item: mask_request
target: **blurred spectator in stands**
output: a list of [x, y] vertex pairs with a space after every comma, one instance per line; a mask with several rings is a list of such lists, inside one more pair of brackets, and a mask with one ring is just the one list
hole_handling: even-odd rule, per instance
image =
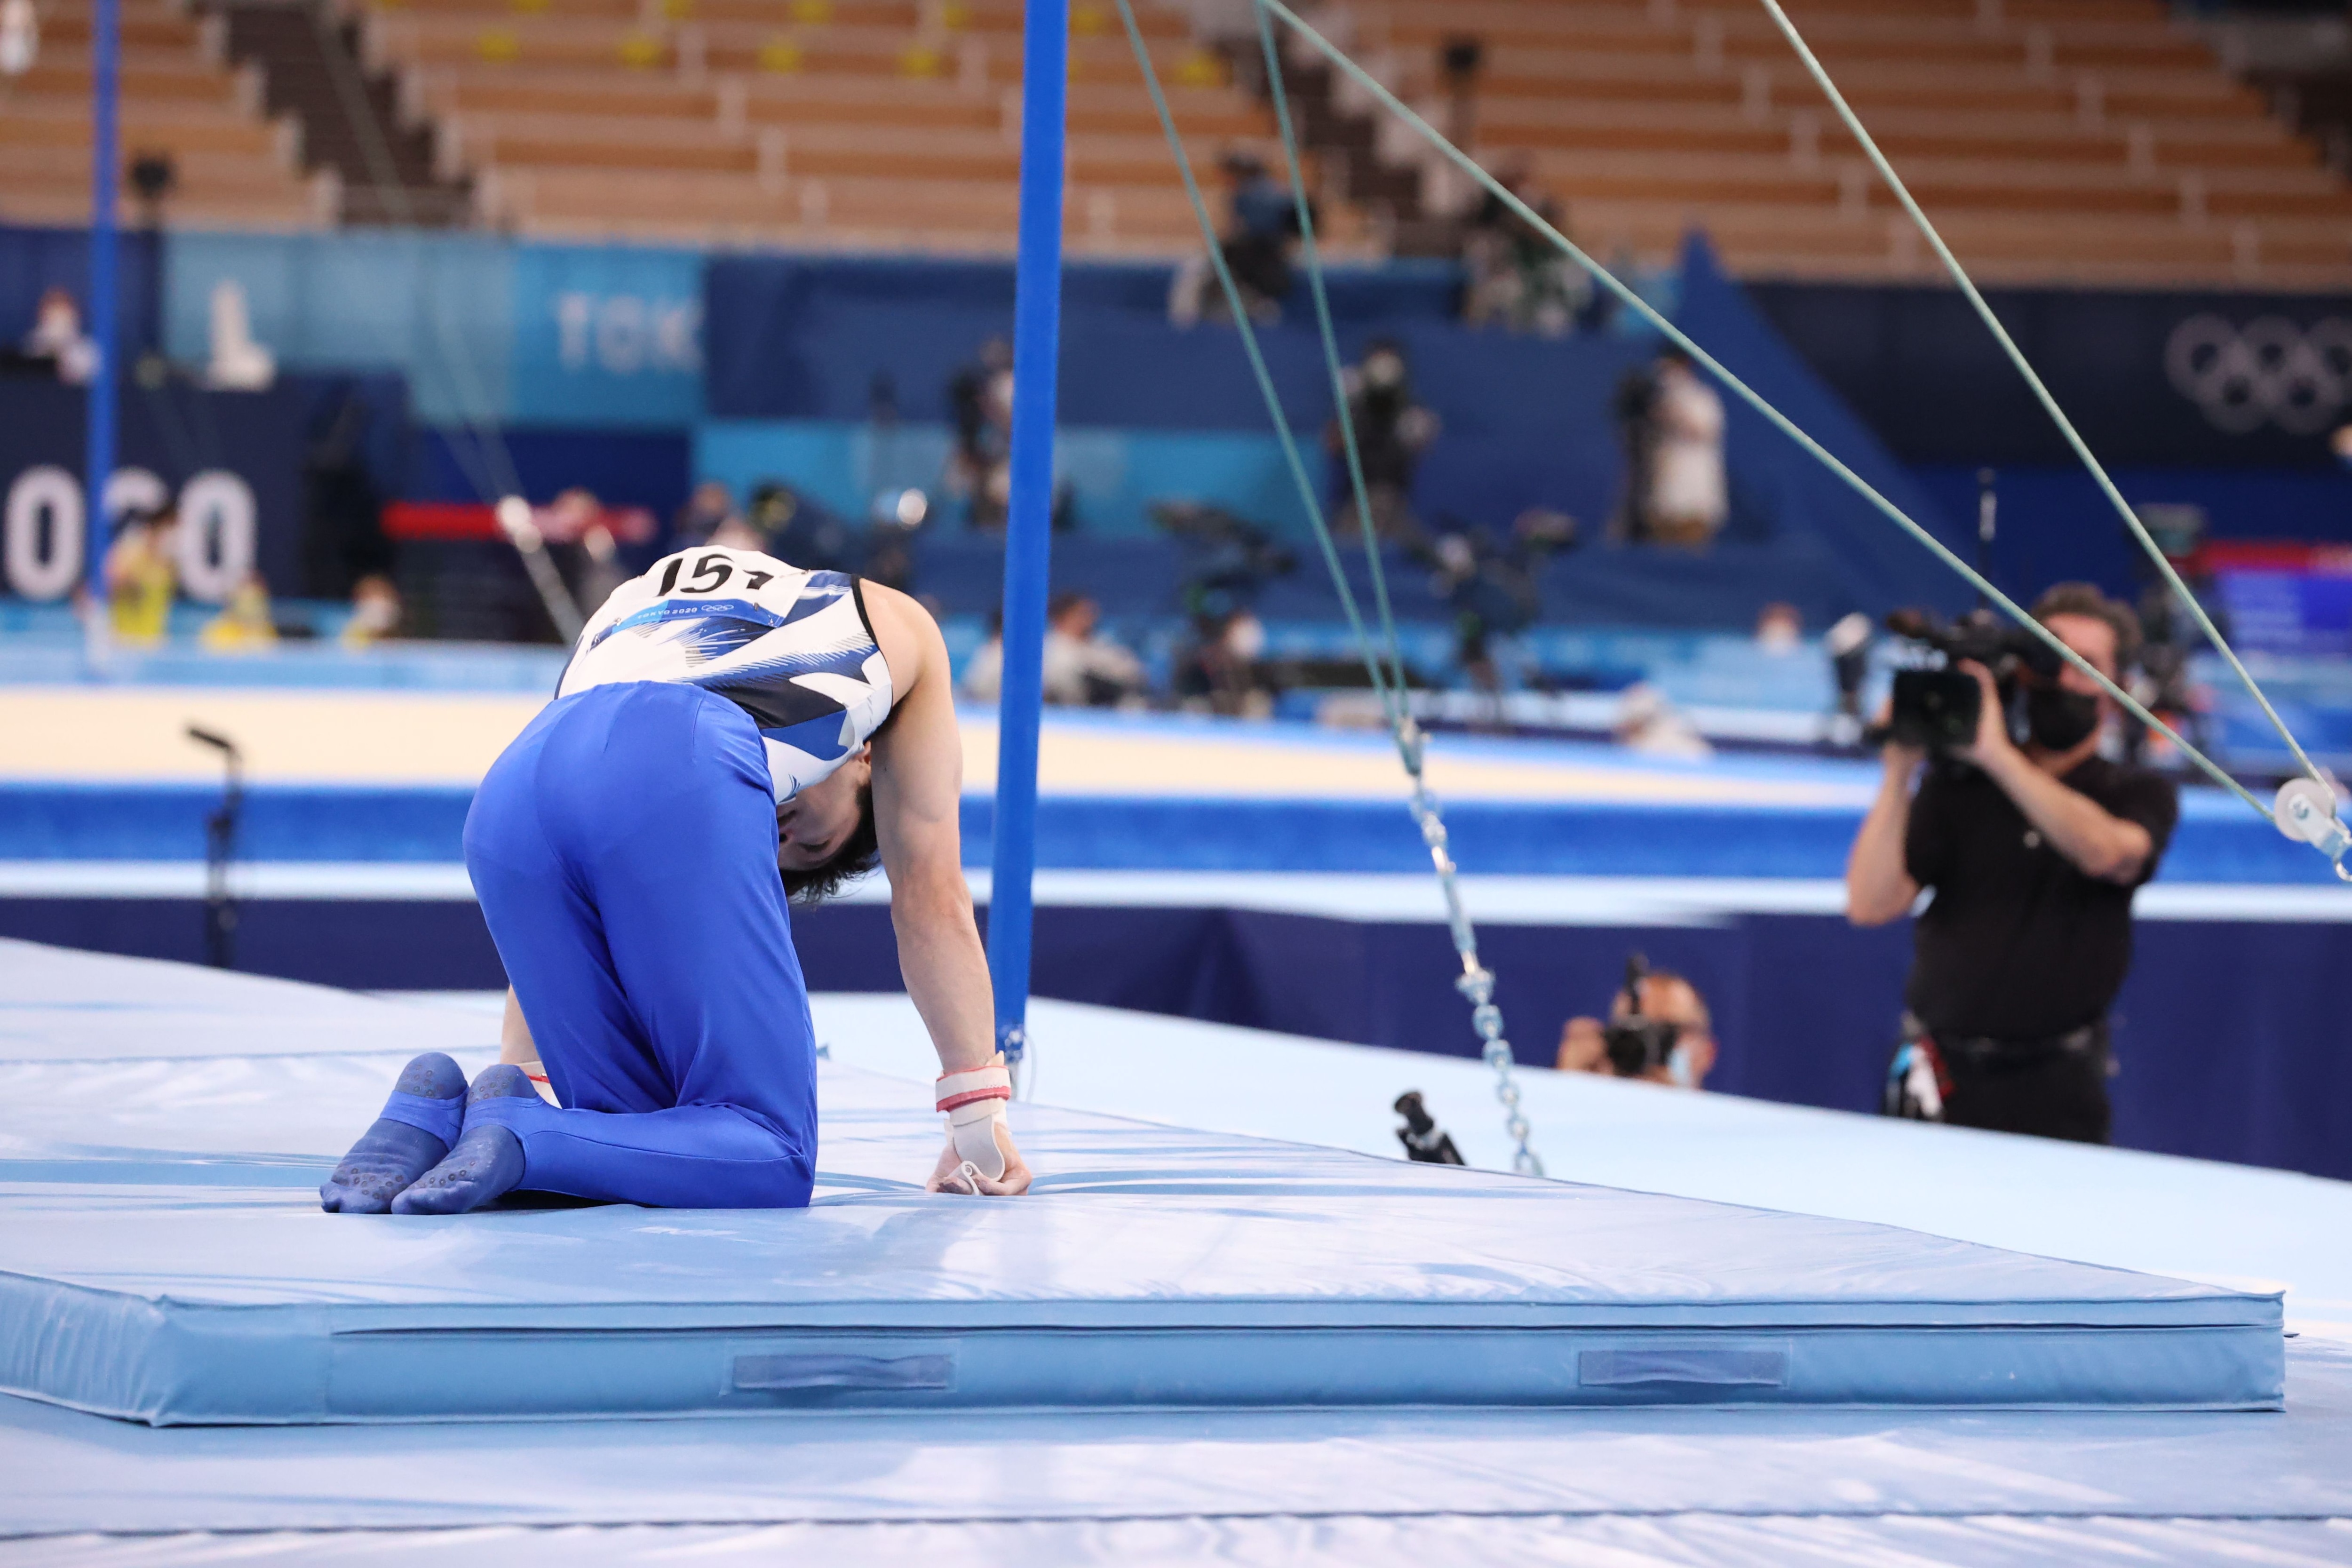
[[[814, 570], [855, 571], [860, 567], [865, 541], [860, 531], [819, 502], [780, 481], [768, 480], [754, 487], [748, 510], [749, 531], [756, 542], [742, 547], [757, 549], [800, 567]], [[714, 543], [725, 542], [714, 534]]]
[[[1592, 289], [1591, 280], [1556, 245], [1492, 192], [1486, 192], [1465, 228], [1462, 258], [1467, 276], [1463, 310], [1465, 323], [1475, 328], [1496, 322], [1512, 331], [1553, 337], [1566, 334], [1587, 307]], [[1532, 185], [1526, 159], [1517, 156], [1497, 172], [1497, 180], [1554, 228], [1567, 233], [1566, 220], [1557, 204]]]
[[[1375, 533], [1383, 541], [1414, 546], [1423, 542], [1423, 531], [1412, 506], [1411, 490], [1422, 455], [1442, 428], [1438, 415], [1414, 401], [1408, 363], [1402, 345], [1392, 339], [1373, 339], [1360, 363], [1346, 370], [1343, 379]], [[1334, 455], [1335, 526], [1342, 529], [1341, 538], [1361, 538], [1352, 488], [1346, 468], [1342, 433], [1336, 418], [1327, 426], [1326, 444]]]
[[583, 560], [580, 570], [578, 586], [579, 602], [593, 615], [632, 574], [619, 559], [618, 545], [614, 534], [601, 521], [587, 526], [580, 536]]
[[555, 547], [567, 583], [583, 613], [593, 614], [630, 574], [618, 561], [618, 547], [610, 518], [595, 492], [577, 485], [560, 492], [546, 507], [534, 510], [534, 521], [550, 545]]
[[[1662, 1062], [1647, 1058], [1637, 1061], [1635, 1051], [1625, 1050], [1623, 1063], [1612, 1062], [1607, 1028], [1598, 1018], [1583, 1016], [1570, 1019], [1562, 1029], [1555, 1064], [1559, 1070], [1638, 1078], [1642, 1080], [1699, 1089], [1717, 1059], [1717, 1046], [1711, 1032], [1711, 1017], [1704, 998], [1686, 978], [1668, 971], [1652, 970], [1640, 982], [1639, 1016], [1672, 1029], [1673, 1042]], [[1622, 986], [1612, 1000], [1609, 1024], [1622, 1026], [1633, 1017], [1633, 997]]]
[[1619, 430], [1622, 473], [1618, 500], [1609, 530], [1612, 537], [1623, 543], [1643, 543], [1651, 538], [1650, 509], [1656, 443], [1657, 367], [1654, 362], [1630, 367], [1620, 379], [1612, 399], [1612, 413]]
[[354, 380], [319, 405], [302, 457], [303, 513], [301, 587], [307, 596], [333, 599], [349, 596], [359, 580], [392, 570], [394, 548], [383, 531], [381, 494], [365, 449], [375, 414]]
[[38, 54], [39, 35], [38, 19], [33, 0], [0, 0], [0, 78], [16, 79], [30, 70]]
[[1759, 652], [1772, 656], [1783, 656], [1799, 651], [1802, 646], [1803, 628], [1801, 613], [1790, 603], [1777, 601], [1763, 605], [1758, 616], [1755, 631], [1755, 640]]
[[740, 524], [730, 488], [722, 479], [708, 479], [698, 483], [673, 517], [671, 524], [674, 547], [686, 548], [716, 542], [713, 535], [731, 521]]
[[[708, 542], [718, 547], [765, 552], [770, 548], [771, 541], [740, 511], [731, 513], [714, 529]], [[753, 492], [755, 499], [760, 493], [756, 488]]]
[[1729, 516], [1724, 455], [1725, 409], [1717, 394], [1701, 380], [1687, 354], [1671, 347], [1659, 355], [1653, 416], [1654, 442], [1648, 514], [1651, 538], [1658, 543], [1701, 549], [1712, 542]]
[[1626, 475], [1615, 531], [1622, 541], [1702, 549], [1713, 541], [1729, 517], [1723, 444], [1725, 417], [1721, 398], [1701, 380], [1687, 354], [1669, 346], [1646, 368], [1630, 372], [1621, 383], [1613, 404], [1625, 453]]
[[1171, 680], [1171, 693], [1181, 710], [1262, 719], [1272, 715], [1276, 689], [1262, 662], [1266, 640], [1265, 626], [1253, 612], [1244, 607], [1220, 616], [1196, 616], [1189, 642], [1178, 652]]
[[958, 687], [961, 695], [970, 701], [994, 704], [1000, 697], [1003, 668], [1003, 616], [1000, 608], [990, 611], [986, 638], [968, 661]]
[[1681, 760], [1704, 760], [1713, 755], [1712, 748], [1688, 719], [1679, 712], [1655, 687], [1638, 682], [1622, 692], [1614, 733], [1619, 743], [1645, 755]]
[[397, 589], [390, 578], [381, 574], [370, 574], [354, 584], [352, 595], [352, 613], [340, 637], [346, 647], [362, 647], [397, 635], [403, 614], [403, 603]]
[[200, 646], [211, 651], [236, 651], [273, 647], [278, 639], [267, 583], [258, 572], [248, 573], [216, 615], [205, 624], [199, 635]]
[[53, 286], [45, 290], [38, 302], [34, 323], [20, 345], [25, 361], [50, 365], [57, 379], [71, 385], [86, 384], [97, 367], [98, 354], [96, 343], [83, 334], [78, 304], [73, 295], [63, 287]]
[[[1280, 320], [1280, 302], [1293, 287], [1292, 257], [1301, 233], [1300, 217], [1286, 180], [1277, 177], [1255, 153], [1231, 149], [1220, 158], [1219, 169], [1227, 184], [1228, 218], [1218, 247], [1252, 321], [1268, 325]], [[1197, 257], [1180, 267], [1171, 285], [1169, 321], [1179, 328], [1192, 326], [1205, 315], [1215, 320], [1227, 307], [1208, 259]]]
[[922, 489], [910, 487], [877, 498], [866, 538], [865, 558], [860, 574], [866, 580], [909, 593], [913, 592], [919, 562], [914, 548], [914, 538], [931, 515], [930, 499]]
[[[2210, 693], [2195, 681], [2190, 660], [2202, 647], [2201, 630], [2151, 562], [2135, 556], [2134, 570], [2141, 583], [2137, 609], [2143, 638], [2126, 687], [2139, 702], [2199, 750], [2210, 750]], [[2210, 525], [2204, 508], [2179, 503], [2137, 506], [2137, 514], [2192, 595], [2211, 607], [2208, 613], [2226, 637], [2229, 632], [2227, 612], [2218, 602], [2211, 573], [2200, 561], [2201, 543]], [[2127, 712], [2117, 717], [2125, 758], [2135, 764], [2168, 772], [2185, 772], [2187, 760], [2166, 736]], [[2346, 446], [2341, 430], [2330, 444]]]
[[151, 646], [160, 643], [167, 634], [170, 611], [178, 590], [178, 518], [170, 507], [121, 520], [102, 567], [112, 630], [116, 638], [128, 645]]
[[1099, 630], [1099, 609], [1094, 599], [1083, 594], [1066, 591], [1055, 595], [1048, 608], [1048, 626], [1043, 651], [1043, 700], [1049, 704], [1097, 707], [1124, 706], [1139, 703], [1150, 686], [1143, 666], [1132, 652]]
[[948, 399], [954, 428], [954, 445], [945, 474], [945, 489], [967, 503], [967, 520], [972, 528], [1003, 528], [1010, 498], [1010, 440], [1013, 384], [1012, 346], [1000, 335], [983, 342], [974, 362], [958, 369], [948, 384]]

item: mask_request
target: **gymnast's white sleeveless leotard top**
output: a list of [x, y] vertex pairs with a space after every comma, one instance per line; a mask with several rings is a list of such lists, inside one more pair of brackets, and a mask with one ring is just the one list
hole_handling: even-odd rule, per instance
[[598, 686], [630, 681], [691, 683], [730, 700], [751, 716], [761, 732], [779, 802], [830, 774], [883, 723], [894, 701], [890, 674], [877, 645], [856, 579], [840, 572], [803, 570], [755, 552], [705, 546], [673, 554], [616, 589], [585, 626], [556, 690], [559, 700]]

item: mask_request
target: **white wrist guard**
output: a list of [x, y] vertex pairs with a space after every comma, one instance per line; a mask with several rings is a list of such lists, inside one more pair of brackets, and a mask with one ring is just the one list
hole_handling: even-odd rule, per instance
[[1005, 1109], [1011, 1096], [1011, 1077], [1000, 1052], [982, 1067], [940, 1076], [937, 1081], [937, 1110], [948, 1115], [950, 1133], [960, 1158], [991, 1181], [1002, 1178], [1006, 1159], [995, 1138], [995, 1126], [1006, 1121]]

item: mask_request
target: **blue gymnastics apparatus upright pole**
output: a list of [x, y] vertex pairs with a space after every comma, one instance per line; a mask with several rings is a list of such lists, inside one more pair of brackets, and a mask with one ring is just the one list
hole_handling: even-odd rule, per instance
[[102, 648], [108, 626], [104, 563], [110, 531], [104, 494], [115, 462], [117, 399], [115, 373], [118, 361], [117, 208], [118, 195], [119, 0], [95, 0], [92, 26], [92, 168], [87, 319], [97, 358], [86, 392], [85, 530], [92, 646]]
[[1024, 21], [1024, 100], [1014, 330], [1013, 398], [1005, 563], [997, 779], [988, 944], [998, 1045], [1016, 1071], [1026, 1051], [1025, 1016], [1031, 971], [1032, 900], [1043, 650], [1049, 569], [1061, 280], [1068, 0], [1027, 0]]

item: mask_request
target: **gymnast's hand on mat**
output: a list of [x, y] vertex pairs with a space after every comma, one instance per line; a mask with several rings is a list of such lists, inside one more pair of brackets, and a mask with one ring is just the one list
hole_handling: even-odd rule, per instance
[[1009, 1127], [1001, 1121], [994, 1124], [995, 1142], [1004, 1159], [1003, 1173], [993, 1181], [969, 1166], [959, 1151], [951, 1134], [924, 1190], [932, 1193], [947, 1192], [967, 1195], [1019, 1195], [1028, 1191], [1033, 1174], [1013, 1142]]

